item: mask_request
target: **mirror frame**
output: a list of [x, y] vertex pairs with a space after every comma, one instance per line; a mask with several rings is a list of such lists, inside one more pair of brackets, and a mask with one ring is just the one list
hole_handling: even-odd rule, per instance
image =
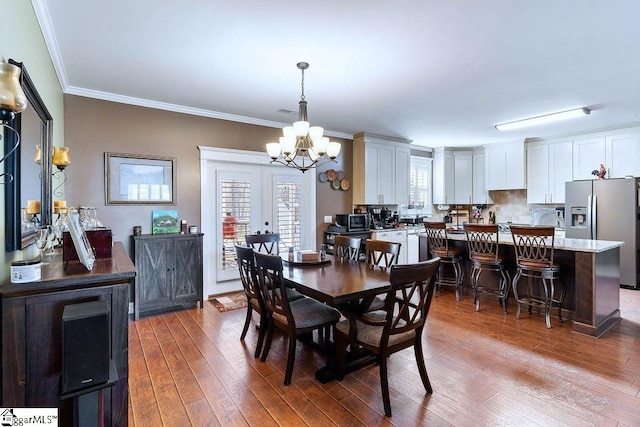
[[[53, 139], [53, 119], [36, 88], [23, 63], [10, 59], [9, 63], [21, 69], [20, 82], [29, 103], [28, 108], [33, 108], [41, 122], [41, 138], [40, 142], [42, 151], [41, 190], [41, 225], [52, 225], [52, 165], [50, 161], [43, 161], [51, 158]], [[10, 173], [14, 178], [11, 183], [5, 184], [5, 252], [25, 249], [36, 241], [36, 232], [32, 231], [23, 235], [21, 229], [21, 192], [20, 165], [22, 148], [21, 146], [5, 160], [5, 172]], [[17, 114], [7, 123], [21, 135], [21, 114]], [[5, 152], [14, 146], [16, 137], [13, 132], [5, 133]]]

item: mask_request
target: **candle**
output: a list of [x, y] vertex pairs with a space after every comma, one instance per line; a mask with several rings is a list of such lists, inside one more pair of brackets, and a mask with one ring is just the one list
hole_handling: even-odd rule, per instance
[[40, 201], [38, 200], [28, 200], [27, 213], [32, 214], [39, 214], [40, 212]]
[[66, 208], [66, 201], [64, 200], [55, 200], [54, 203], [54, 213], [59, 213], [61, 212], [61, 208]]

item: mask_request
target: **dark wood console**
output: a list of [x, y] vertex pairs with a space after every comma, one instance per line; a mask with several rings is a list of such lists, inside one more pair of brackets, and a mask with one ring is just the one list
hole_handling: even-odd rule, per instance
[[0, 397], [1, 407], [59, 407], [59, 425], [73, 425], [74, 399], [59, 400], [59, 391], [62, 357], [61, 340], [62, 314], [66, 305], [105, 299], [110, 307], [110, 357], [115, 365], [118, 380], [113, 386], [104, 389], [104, 426], [126, 426], [128, 422], [128, 319], [129, 293], [136, 271], [121, 242], [115, 242], [111, 258], [97, 259], [91, 273], [77, 261], [69, 262], [65, 272], [61, 254], [44, 258], [47, 263], [42, 268], [42, 277], [40, 281], [22, 284], [7, 283], [0, 285], [0, 296], [2, 307], [1, 355], [2, 359], [1, 376], [2, 387]]

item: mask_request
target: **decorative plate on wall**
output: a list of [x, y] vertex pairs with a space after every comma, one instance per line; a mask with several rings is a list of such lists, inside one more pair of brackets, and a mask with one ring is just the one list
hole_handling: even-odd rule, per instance
[[336, 179], [342, 181], [344, 179], [345, 175], [343, 171], [337, 171], [336, 174]]
[[333, 180], [335, 181], [332, 181], [332, 188], [337, 190], [341, 188], [341, 181], [337, 180]]
[[347, 179], [342, 179], [340, 182], [340, 186], [343, 191], [347, 191], [350, 187], [350, 181]]
[[326, 171], [327, 176], [328, 180], [333, 182], [336, 178], [336, 172], [334, 169], [330, 169]]
[[318, 177], [319, 181], [322, 183], [323, 183], [327, 182], [328, 178], [326, 172], [321, 172]]

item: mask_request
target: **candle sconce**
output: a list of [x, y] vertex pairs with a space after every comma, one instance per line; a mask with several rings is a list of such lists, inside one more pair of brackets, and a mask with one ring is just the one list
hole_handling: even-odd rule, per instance
[[[67, 166], [71, 163], [70, 159], [69, 148], [64, 146], [60, 147], [56, 146], [53, 147], [52, 164], [57, 167], [58, 170], [53, 172], [52, 175], [55, 179], [62, 179], [62, 182], [55, 187], [53, 194], [57, 197], [63, 196], [63, 193], [59, 189], [63, 186], [67, 179], [66, 173], [64, 171]], [[34, 158], [34, 162], [41, 165], [42, 157], [42, 153], [40, 145], [36, 145], [36, 152]]]
[[[20, 77], [21, 69], [15, 65], [7, 63], [3, 59], [0, 63], [0, 141], [5, 140], [5, 154], [0, 159], [0, 163], [4, 162], [10, 156], [15, 152], [20, 143], [20, 133], [8, 124], [14, 118], [16, 114], [25, 110], [27, 106], [27, 99], [20, 83]], [[0, 175], [0, 184], [8, 184], [12, 182], [14, 178], [12, 174], [7, 172], [2, 172]], [[8, 131], [14, 133], [14, 142], [12, 143]], [[12, 147], [6, 144], [12, 144]]]

